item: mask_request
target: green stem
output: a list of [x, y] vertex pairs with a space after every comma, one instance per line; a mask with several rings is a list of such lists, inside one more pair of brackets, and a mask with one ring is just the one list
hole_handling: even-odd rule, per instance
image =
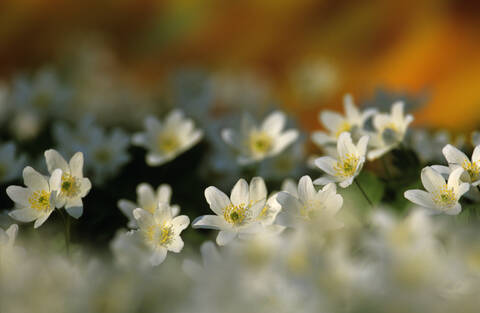
[[373, 210], [374, 206], [373, 203], [369, 198], [364, 190], [359, 183], [357, 179], [354, 179], [354, 181], [356, 184], [359, 190], [360, 190], [364, 197], [372, 208]]
[[70, 257], [70, 229], [71, 223], [69, 214], [65, 214], [64, 215], [63, 210], [59, 210], [60, 214], [61, 215], [64, 222], [64, 228], [65, 244], [67, 257]]

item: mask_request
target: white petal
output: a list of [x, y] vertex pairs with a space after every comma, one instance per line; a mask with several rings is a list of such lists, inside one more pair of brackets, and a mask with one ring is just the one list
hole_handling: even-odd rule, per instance
[[346, 188], [352, 184], [354, 180], [354, 177], [350, 177], [348, 178], [338, 184], [341, 186], [339, 187]]
[[388, 152], [393, 148], [392, 146], [389, 146], [385, 147], [376, 149], [372, 149], [372, 150], [368, 152], [367, 157], [369, 161], [372, 161], [379, 158]]
[[446, 159], [449, 164], [455, 164], [461, 166], [466, 162], [470, 162], [468, 158], [463, 152], [449, 144], [442, 149], [442, 151]]
[[476, 146], [473, 152], [472, 157], [472, 162], [476, 163], [479, 162], [480, 162], [480, 145], [478, 146]]
[[461, 175], [464, 173], [464, 169], [460, 167], [452, 171], [448, 179], [448, 188], [456, 188], [459, 186], [460, 180]]
[[156, 248], [150, 258], [150, 262], [152, 266], [157, 266], [164, 262], [165, 259], [167, 255], [167, 249], [163, 247], [158, 247], [157, 250]]
[[46, 165], [47, 163], [48, 172], [51, 173], [56, 169], [59, 168], [63, 171], [70, 171], [69, 167], [66, 161], [56, 150], [52, 149], [45, 151], [44, 156], [45, 154]]
[[23, 174], [24, 182], [26, 186], [33, 190], [49, 190], [49, 185], [47, 181], [44, 176], [39, 173], [29, 166], [28, 166], [24, 169]]
[[28, 206], [29, 204], [28, 199], [30, 195], [30, 192], [28, 188], [26, 188], [18, 186], [8, 186], [6, 190], [7, 195], [11, 198], [10, 199], [19, 204], [24, 206]]
[[118, 201], [117, 205], [121, 212], [130, 220], [130, 219], [134, 219], [133, 215], [133, 211], [136, 207], [137, 208], [136, 204], [128, 200], [127, 200], [122, 199]]
[[276, 140], [274, 148], [272, 150], [272, 154], [276, 154], [281, 152], [282, 151], [288, 146], [294, 142], [298, 137], [299, 133], [297, 130], [291, 129], [282, 133]]
[[139, 227], [143, 229], [147, 228], [153, 224], [153, 215], [146, 211], [140, 208], [137, 208], [133, 211], [133, 215], [136, 220]]
[[170, 203], [172, 192], [172, 191], [171, 187], [167, 184], [161, 184], [157, 189], [157, 193], [156, 191], [157, 196], [157, 200], [160, 202]]
[[243, 204], [245, 205], [249, 203], [249, 188], [248, 184], [244, 179], [240, 179], [234, 186], [231, 192], [231, 195], [230, 199], [233, 205], [239, 205]]
[[316, 191], [313, 185], [313, 183], [311, 179], [308, 175], [304, 175], [299, 181], [298, 188], [298, 196], [304, 203], [316, 197]]
[[261, 129], [264, 131], [268, 132], [269, 134], [276, 135], [280, 133], [284, 127], [285, 125], [286, 119], [285, 114], [279, 111], [275, 111], [266, 117], [266, 118], [262, 124]]
[[425, 167], [421, 172], [421, 180], [423, 185], [427, 191], [431, 193], [435, 193], [440, 189], [446, 184], [445, 180], [441, 175], [441, 174], [437, 172], [430, 167]]
[[266, 186], [264, 180], [260, 177], [254, 177], [251, 181], [249, 187], [249, 197], [250, 203], [255, 203], [261, 200], [265, 200], [267, 196], [267, 191]]
[[217, 236], [216, 241], [218, 245], [223, 246], [229, 243], [236, 237], [237, 233], [230, 231], [221, 230]]
[[182, 111], [178, 109], [174, 109], [168, 114], [165, 120], [165, 123], [167, 127], [177, 128], [176, 127], [181, 123], [184, 118], [184, 116], [183, 111]]
[[154, 209], [158, 206], [157, 200], [155, 196], [153, 188], [149, 184], [145, 183], [141, 183], [141, 184], [137, 186], [136, 190], [137, 196], [137, 200], [140, 207], [149, 211]]
[[82, 152], [78, 152], [74, 154], [69, 163], [71, 174], [75, 177], [81, 178], [83, 177], [83, 173], [84, 157]]
[[91, 189], [92, 186], [90, 180], [87, 178], [82, 178], [81, 180], [80, 193], [80, 197], [84, 197], [88, 194]]
[[148, 153], [146, 156], [146, 163], [150, 166], [159, 166], [169, 161], [174, 157], [172, 156], [162, 155], [155, 153]]
[[323, 176], [313, 181], [313, 184], [318, 185], [326, 185], [330, 183], [334, 183], [338, 182], [338, 179], [337, 179], [332, 176]]
[[331, 157], [327, 156], [323, 157], [322, 157], [315, 159], [315, 165], [322, 170], [328, 174], [332, 176], [336, 176], [337, 174], [335, 167], [337, 164], [337, 160]]
[[209, 186], [211, 187], [206, 188], [204, 193], [207, 202], [214, 213], [221, 216], [223, 213], [224, 208], [225, 208], [231, 204], [230, 199], [221, 191], [217, 188], [213, 186]]
[[312, 134], [311, 138], [314, 143], [321, 147], [322, 146], [329, 143], [336, 142], [333, 138], [322, 131], [316, 131]]
[[330, 132], [336, 134], [339, 128], [345, 121], [344, 117], [339, 114], [335, 112], [327, 111], [323, 111], [320, 116], [320, 119], [322, 123]]
[[282, 191], [277, 194], [277, 202], [282, 206], [282, 210], [285, 211], [293, 213], [297, 213], [302, 206], [302, 205], [297, 198], [290, 194]]
[[366, 154], [368, 144], [369, 140], [369, 136], [362, 136], [358, 142], [357, 147], [358, 155], [361, 156], [365, 156]]
[[470, 184], [466, 183], [462, 183], [462, 185], [461, 183], [457, 190], [457, 195], [459, 198], [465, 194], [465, 193], [469, 191], [470, 187]]
[[10, 217], [18, 221], [25, 222], [30, 222], [38, 218], [39, 216], [39, 212], [31, 208], [22, 208], [24, 209], [19, 209], [11, 211], [9, 214]]
[[436, 208], [436, 206], [431, 196], [432, 195], [427, 192], [422, 190], [409, 190], [404, 193], [405, 198], [414, 203], [423, 207], [430, 208]]
[[223, 129], [221, 132], [221, 136], [224, 141], [228, 144], [235, 147], [235, 145], [240, 144], [240, 140], [237, 132], [231, 129]]
[[461, 211], [461, 205], [458, 203], [456, 203], [453, 207], [446, 210], [444, 212], [449, 215], [458, 215]]
[[198, 217], [193, 221], [192, 226], [194, 228], [213, 229], [217, 230], [222, 229], [229, 228], [225, 221], [222, 217], [215, 215], [206, 215]]
[[359, 111], [354, 104], [353, 98], [350, 94], [346, 94], [343, 99], [344, 105], [345, 114], [348, 120], [350, 121], [354, 121], [360, 119], [360, 113]]
[[171, 223], [172, 223], [175, 233], [178, 234], [184, 230], [186, 228], [187, 228], [190, 222], [189, 218], [185, 215], [181, 215], [174, 218], [173, 219]]
[[77, 219], [81, 217], [83, 213], [83, 203], [81, 198], [78, 198], [73, 201], [67, 201], [65, 208], [68, 214], [74, 218]]
[[49, 212], [45, 214], [44, 214], [37, 219], [36, 220], [34, 224], [34, 227], [35, 229], [40, 227], [49, 217], [53, 210]]
[[49, 190], [52, 191], [56, 191], [60, 190], [61, 186], [62, 176], [62, 171], [61, 169], [58, 169], [54, 170], [50, 177], [49, 182]]
[[171, 251], [177, 253], [181, 252], [184, 246], [184, 243], [180, 236], [175, 236], [167, 247], [169, 251]]
[[337, 146], [337, 150], [340, 157], [344, 157], [348, 155], [356, 155], [357, 153], [356, 148], [353, 143], [352, 141], [351, 134], [348, 132], [344, 132], [342, 133], [341, 133], [338, 139]]
[[162, 127], [161, 123], [156, 117], [152, 116], [147, 116], [145, 119], [144, 123], [145, 129], [146, 127], [147, 132], [152, 133], [157, 133]]

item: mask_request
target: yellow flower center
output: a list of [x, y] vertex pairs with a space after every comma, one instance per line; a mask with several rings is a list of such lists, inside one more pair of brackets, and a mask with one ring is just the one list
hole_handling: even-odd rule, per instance
[[471, 162], [467, 161], [466, 159], [462, 165], [462, 166], [464, 169], [469, 175], [472, 181], [478, 180], [479, 177], [480, 179], [480, 168], [479, 164], [476, 163], [478, 162]]
[[273, 141], [271, 136], [265, 132], [261, 131], [254, 131], [250, 133], [248, 145], [249, 147], [251, 152], [256, 155], [263, 155], [269, 152], [271, 149], [273, 145]]
[[350, 131], [352, 127], [351, 124], [346, 121], [343, 121], [337, 130], [336, 135], [337, 140], [341, 133], [345, 132], [349, 132]]
[[163, 152], [166, 153], [172, 153], [176, 151], [180, 148], [180, 142], [177, 136], [173, 133], [160, 133], [157, 139], [157, 144], [158, 150]]
[[47, 211], [51, 208], [50, 205], [50, 195], [51, 193], [44, 190], [40, 190], [42, 191], [35, 191], [28, 200], [29, 203], [32, 208], [38, 211]]
[[63, 173], [62, 176], [61, 189], [61, 193], [65, 195], [70, 198], [76, 196], [80, 191], [80, 185], [78, 181], [71, 174], [67, 173]]
[[240, 225], [249, 217], [249, 213], [248, 208], [243, 204], [242, 204], [235, 206], [232, 204], [226, 207], [225, 207], [223, 211], [224, 219], [229, 223], [236, 226]]
[[441, 189], [434, 197], [433, 199], [436, 204], [441, 206], [444, 207], [450, 207], [454, 205], [457, 201], [456, 195], [454, 189], [455, 188], [448, 188], [448, 184], [445, 184]]
[[162, 224], [164, 225], [157, 224], [149, 226], [144, 232], [146, 240], [151, 243], [155, 245], [162, 245], [164, 246], [169, 244], [172, 242], [174, 235], [173, 227], [172, 226], [167, 224], [167, 223]]
[[356, 155], [348, 154], [344, 157], [340, 158], [340, 159], [334, 167], [334, 169], [339, 177], [350, 177], [354, 175], [358, 165], [359, 159]]

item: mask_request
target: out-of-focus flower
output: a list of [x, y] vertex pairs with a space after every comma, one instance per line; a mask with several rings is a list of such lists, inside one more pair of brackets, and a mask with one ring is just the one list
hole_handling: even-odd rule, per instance
[[145, 133], [138, 133], [133, 136], [133, 144], [149, 149], [146, 158], [146, 163], [151, 166], [158, 166], [172, 160], [177, 156], [187, 150], [200, 141], [203, 135], [202, 131], [195, 128], [192, 120], [184, 117], [183, 111], [178, 110], [172, 110], [166, 117], [164, 122], [162, 123], [156, 118], [152, 116], [147, 117], [144, 123], [145, 129]]
[[443, 147], [451, 142], [451, 137], [449, 132], [445, 131], [440, 131], [430, 134], [427, 130], [421, 129], [414, 129], [412, 133], [411, 139], [412, 147], [415, 151], [422, 162], [428, 163], [426, 162], [440, 161], [443, 157], [441, 151]]
[[461, 182], [460, 178], [464, 171], [463, 168], [456, 168], [450, 175], [447, 183], [440, 173], [439, 173], [430, 167], [425, 167], [421, 173], [421, 179], [423, 185], [427, 191], [419, 190], [407, 190], [404, 195], [407, 199], [416, 204], [431, 210], [433, 213], [443, 213], [451, 215], [458, 215], [461, 211], [461, 206], [459, 202], [460, 197], [469, 190], [469, 184]]
[[54, 148], [49, 150], [45, 151], [45, 158], [48, 170], [51, 176], [56, 169], [61, 169], [62, 171], [60, 189], [57, 195], [56, 204], [57, 208], [65, 207], [65, 210], [73, 217], [77, 219], [83, 215], [83, 204], [82, 199], [87, 195], [91, 188], [91, 181], [87, 178], [83, 177], [83, 168], [84, 160], [82, 152], [78, 152], [70, 159], [69, 164]]
[[263, 177], [267, 180], [272, 179], [281, 180], [287, 177], [299, 177], [305, 172], [305, 149], [303, 141], [296, 141], [293, 145], [289, 147], [282, 153], [274, 157], [263, 160], [260, 164], [258, 170], [259, 176]]
[[66, 111], [68, 104], [68, 100], [71, 95], [70, 90], [60, 84], [58, 77], [52, 68], [43, 68], [36, 73], [31, 80], [23, 76], [17, 77], [13, 83], [11, 100], [14, 110], [34, 112], [43, 118], [50, 116], [57, 117], [61, 117], [61, 114]]
[[298, 135], [298, 131], [293, 129], [283, 131], [286, 122], [286, 118], [285, 114], [279, 111], [275, 111], [266, 117], [259, 128], [250, 115], [244, 114], [242, 121], [240, 130], [228, 129], [223, 129], [221, 134], [224, 141], [234, 149], [238, 155], [237, 159], [239, 163], [244, 165], [262, 160], [268, 157], [274, 156], [280, 153], [297, 139]]
[[342, 223], [336, 220], [335, 215], [339, 211], [343, 204], [343, 199], [341, 195], [337, 194], [336, 189], [336, 185], [332, 183], [326, 185], [323, 189], [316, 191], [310, 176], [303, 176], [299, 181], [296, 195], [283, 191], [278, 193], [277, 200], [282, 208], [279, 218], [282, 222], [288, 226], [298, 226], [298, 224], [309, 220], [315, 224], [320, 223], [323, 229], [334, 229], [342, 226]]
[[338, 160], [328, 156], [322, 157], [315, 160], [316, 166], [325, 171], [328, 175], [315, 180], [315, 184], [324, 185], [333, 182], [338, 182], [341, 187], [345, 188], [352, 184], [353, 181], [362, 169], [365, 161], [365, 156], [369, 139], [369, 136], [362, 136], [356, 145], [354, 145], [350, 133], [344, 132], [339, 137], [337, 144]]
[[167, 184], [161, 184], [155, 191], [152, 186], [147, 183], [141, 183], [136, 187], [137, 199], [137, 203], [123, 199], [119, 200], [117, 205], [121, 212], [129, 219], [128, 226], [130, 228], [137, 228], [136, 221], [133, 215], [133, 211], [137, 208], [141, 208], [153, 214], [157, 210], [159, 203], [165, 203], [170, 205], [172, 214], [173, 217], [177, 216], [180, 210], [179, 205], [171, 205], [170, 203], [172, 192], [171, 187]]
[[217, 215], [206, 215], [196, 218], [192, 224], [193, 228], [203, 228], [220, 230], [216, 240], [217, 244], [221, 245], [225, 245], [232, 241], [238, 235], [242, 235], [255, 233], [261, 230], [261, 225], [258, 218], [265, 206], [266, 189], [263, 179], [259, 177], [254, 177], [249, 185], [244, 179], [240, 179], [232, 189], [230, 198], [217, 188], [213, 186], [208, 187], [205, 191], [205, 197], [211, 209]]
[[16, 147], [14, 143], [11, 142], [0, 145], [0, 182], [4, 183], [15, 179], [19, 177], [21, 173], [23, 167], [25, 166], [26, 158], [24, 155], [16, 156]]
[[108, 133], [102, 128], [94, 123], [93, 119], [89, 117], [85, 117], [79, 121], [75, 128], [72, 128], [63, 123], [54, 124], [53, 132], [54, 138], [58, 145], [58, 150], [68, 155], [72, 155], [78, 151], [83, 152], [85, 159], [86, 172], [90, 173], [94, 183], [100, 185], [117, 173], [120, 167], [129, 161], [130, 157], [127, 151], [130, 141], [130, 137], [120, 129], [117, 128]]
[[211, 270], [216, 270], [221, 264], [222, 258], [214, 243], [211, 241], [207, 241], [202, 244], [200, 248], [201, 256], [202, 260], [202, 264], [199, 264], [195, 261], [189, 259], [183, 260], [182, 268], [187, 275], [194, 279], [201, 278], [203, 273], [210, 273]]
[[62, 174], [62, 170], [56, 169], [48, 179], [30, 167], [26, 167], [23, 172], [24, 183], [28, 187], [14, 186], [7, 187], [7, 195], [16, 203], [16, 209], [9, 213], [10, 217], [22, 222], [28, 222], [35, 221], [34, 228], [40, 227], [48, 218], [55, 208], [57, 203], [57, 197], [61, 187]]
[[3, 253], [2, 249], [10, 249], [13, 247], [18, 231], [18, 225], [16, 224], [12, 224], [8, 229], [4, 230], [0, 227], [0, 255], [4, 254]]
[[179, 234], [189, 225], [189, 219], [186, 215], [182, 215], [174, 217], [170, 206], [165, 203], [159, 203], [158, 207], [153, 214], [140, 208], [135, 209], [133, 212], [134, 217], [139, 228], [134, 234], [134, 235], [143, 237], [143, 241], [152, 252], [150, 259], [152, 266], [156, 266], [162, 263], [165, 259], [168, 251], [178, 253], [183, 249], [184, 243]]
[[315, 131], [312, 135], [312, 141], [316, 144], [321, 147], [327, 144], [335, 144], [343, 132], [349, 132], [356, 137], [361, 134], [366, 120], [376, 113], [376, 109], [369, 109], [362, 112], [359, 111], [354, 104], [352, 96], [348, 94], [344, 96], [344, 105], [345, 117], [339, 114], [328, 110], [322, 111], [319, 115], [320, 122], [327, 128], [328, 132], [320, 131]]
[[474, 131], [473, 133], [472, 131], [471, 138], [471, 142], [473, 146], [479, 146], [480, 144], [480, 132], [476, 131]]
[[409, 125], [414, 119], [412, 115], [404, 115], [404, 102], [397, 102], [392, 105], [390, 114], [382, 113], [376, 114], [373, 119], [373, 124], [375, 128], [375, 133], [371, 134], [370, 144], [372, 148], [368, 154], [368, 159], [371, 160], [377, 159], [403, 142], [406, 133]]

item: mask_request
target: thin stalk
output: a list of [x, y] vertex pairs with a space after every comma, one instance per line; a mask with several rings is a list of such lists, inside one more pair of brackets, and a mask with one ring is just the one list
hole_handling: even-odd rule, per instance
[[70, 255], [70, 232], [71, 222], [70, 217], [68, 214], [64, 214], [63, 211], [64, 210], [59, 210], [60, 214], [62, 217], [64, 224], [64, 230], [65, 244], [67, 257], [71, 256]]
[[357, 179], [354, 179], [354, 181], [358, 188], [360, 190], [364, 197], [372, 208], [373, 210], [374, 206], [373, 203], [368, 196], [364, 190], [361, 186]]

